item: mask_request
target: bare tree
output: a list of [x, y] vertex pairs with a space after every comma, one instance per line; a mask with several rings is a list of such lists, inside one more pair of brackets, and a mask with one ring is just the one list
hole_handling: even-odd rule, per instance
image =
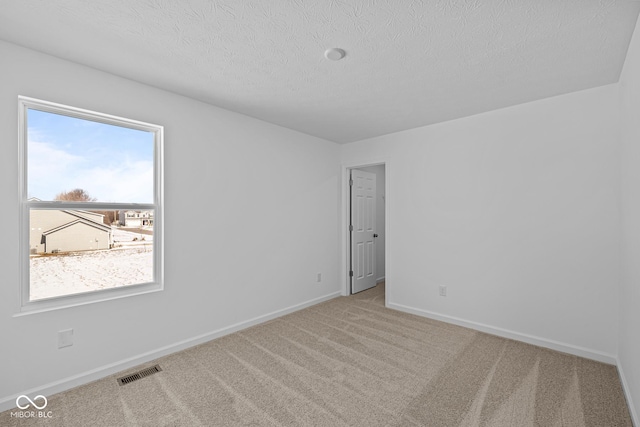
[[108, 225], [112, 225], [115, 222], [116, 218], [116, 212], [114, 211], [100, 211], [99, 213], [103, 214], [104, 216], [103, 222]]
[[77, 188], [73, 190], [65, 192], [60, 193], [55, 196], [54, 200], [61, 201], [71, 201], [92, 202], [98, 200], [90, 196], [85, 190]]

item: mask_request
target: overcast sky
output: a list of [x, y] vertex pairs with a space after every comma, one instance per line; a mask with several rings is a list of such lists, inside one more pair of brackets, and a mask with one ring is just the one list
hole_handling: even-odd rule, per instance
[[94, 122], [36, 110], [28, 109], [28, 198], [35, 197], [44, 201], [52, 200], [59, 193], [79, 188], [83, 189], [100, 202], [120, 202], [153, 203], [153, 171], [154, 137], [153, 133]]

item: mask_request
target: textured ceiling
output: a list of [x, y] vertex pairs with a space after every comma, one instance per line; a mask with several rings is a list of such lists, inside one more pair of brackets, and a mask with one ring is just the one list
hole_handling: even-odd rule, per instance
[[[82, 0], [0, 0], [0, 38], [17, 44], [195, 98], [205, 102], [329, 140], [343, 143], [449, 120], [564, 93], [617, 82], [640, 8], [639, 0], [263, 0], [111, 0], [102, 2]], [[326, 61], [322, 53], [333, 46], [346, 50], [347, 56], [339, 62]]]

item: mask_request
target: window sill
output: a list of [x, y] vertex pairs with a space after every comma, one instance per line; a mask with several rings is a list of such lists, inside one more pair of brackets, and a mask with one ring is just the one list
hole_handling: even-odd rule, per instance
[[22, 306], [19, 312], [15, 313], [12, 317], [17, 317], [75, 307], [123, 298], [163, 291], [164, 287], [161, 283], [148, 283], [146, 284], [134, 285], [118, 288], [89, 292], [82, 294], [45, 299], [26, 303]]

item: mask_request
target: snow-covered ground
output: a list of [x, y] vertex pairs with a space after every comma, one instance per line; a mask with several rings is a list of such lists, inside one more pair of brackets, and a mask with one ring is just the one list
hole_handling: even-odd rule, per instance
[[76, 252], [49, 256], [35, 256], [30, 259], [30, 288], [31, 300], [35, 300], [65, 295], [81, 293], [104, 289], [149, 282], [153, 281], [153, 235], [135, 233], [114, 228], [113, 237], [116, 247], [110, 250]]
[[145, 242], [150, 244], [153, 240], [153, 235], [148, 233], [152, 233], [152, 228], [144, 228], [140, 233], [124, 230], [116, 227], [112, 227], [112, 238], [113, 242], [117, 245], [121, 244], [124, 245], [138, 245]]

